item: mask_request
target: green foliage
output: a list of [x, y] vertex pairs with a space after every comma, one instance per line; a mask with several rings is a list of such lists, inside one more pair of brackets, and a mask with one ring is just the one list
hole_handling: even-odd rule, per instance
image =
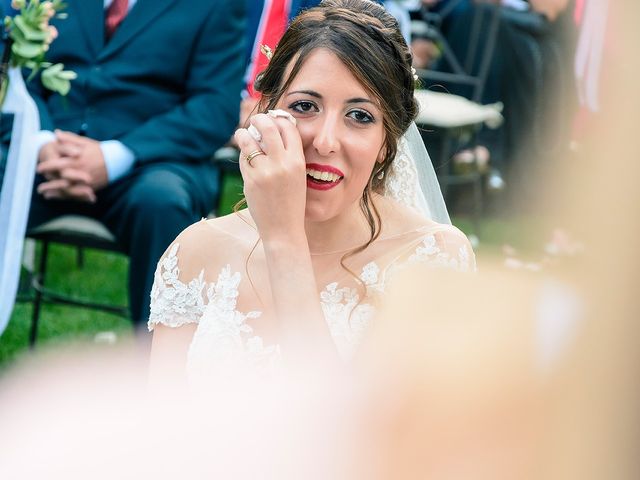
[[13, 67], [25, 68], [31, 70], [29, 77], [31, 80], [42, 68], [42, 82], [44, 87], [62, 95], [67, 95], [70, 90], [70, 81], [76, 78], [76, 74], [71, 71], [65, 71], [62, 64], [52, 65], [44, 60], [45, 54], [53, 40], [57, 37], [58, 33], [55, 27], [49, 25], [49, 20], [55, 16], [62, 18], [67, 15], [56, 13], [66, 7], [61, 0], [39, 2], [41, 0], [14, 0], [12, 4], [14, 8], [19, 9], [20, 13], [14, 17], [5, 17], [4, 25], [12, 42], [10, 64]]
[[70, 89], [70, 80], [75, 79], [77, 75], [73, 72], [63, 70], [64, 64], [58, 63], [47, 68], [42, 72], [41, 79], [43, 85], [48, 89], [59, 93], [64, 96], [67, 95]]

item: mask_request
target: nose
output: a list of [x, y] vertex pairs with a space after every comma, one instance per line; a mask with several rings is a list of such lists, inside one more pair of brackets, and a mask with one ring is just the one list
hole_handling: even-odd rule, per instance
[[320, 123], [314, 137], [313, 146], [320, 156], [326, 156], [339, 151], [340, 147], [339, 134], [340, 136], [339, 127], [339, 117], [334, 115], [325, 115], [320, 119]]

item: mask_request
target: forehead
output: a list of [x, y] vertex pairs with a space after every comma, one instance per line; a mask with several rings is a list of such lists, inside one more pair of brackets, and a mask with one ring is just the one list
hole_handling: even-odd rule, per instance
[[[337, 55], [327, 48], [319, 48], [312, 51], [303, 62], [298, 72], [289, 85], [288, 91], [299, 90], [314, 90], [325, 96], [352, 98], [358, 97], [368, 99], [377, 103], [374, 97], [340, 59]], [[295, 59], [290, 62], [287, 71], [287, 77], [290, 73], [292, 68], [295, 63]]]

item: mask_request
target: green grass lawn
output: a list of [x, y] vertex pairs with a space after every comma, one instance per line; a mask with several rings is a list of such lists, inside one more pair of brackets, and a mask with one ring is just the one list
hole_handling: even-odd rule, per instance
[[[78, 267], [75, 248], [53, 244], [50, 251], [46, 285], [56, 291], [100, 302], [122, 305], [126, 305], [127, 257], [121, 255], [86, 249], [84, 268]], [[129, 321], [114, 315], [73, 307], [45, 304], [41, 312], [38, 345], [54, 345], [85, 340], [92, 341], [98, 333], [107, 331], [115, 333], [120, 341], [128, 341], [133, 332]], [[542, 240], [539, 235], [534, 235], [531, 222], [516, 222], [506, 219], [489, 218], [483, 221], [481, 234], [482, 242], [477, 252], [480, 267], [484, 258], [500, 254], [501, 247], [505, 243], [532, 249], [541, 246]], [[0, 370], [12, 364], [18, 356], [28, 352], [28, 338], [32, 312], [31, 303], [17, 303], [7, 329], [0, 338]], [[231, 211], [232, 206], [241, 198], [241, 184], [238, 177], [229, 175], [225, 182], [220, 210], [223, 213]], [[454, 223], [466, 233], [473, 233], [472, 224], [467, 218], [454, 218]]]

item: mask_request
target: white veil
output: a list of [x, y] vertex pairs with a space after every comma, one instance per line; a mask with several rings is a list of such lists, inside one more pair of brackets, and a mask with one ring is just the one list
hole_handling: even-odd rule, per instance
[[408, 130], [398, 142], [398, 150], [395, 158], [386, 177], [384, 185], [384, 195], [417, 210], [426, 217], [439, 223], [451, 224], [449, 216], [435, 171], [428, 153], [416, 124], [412, 123]]

